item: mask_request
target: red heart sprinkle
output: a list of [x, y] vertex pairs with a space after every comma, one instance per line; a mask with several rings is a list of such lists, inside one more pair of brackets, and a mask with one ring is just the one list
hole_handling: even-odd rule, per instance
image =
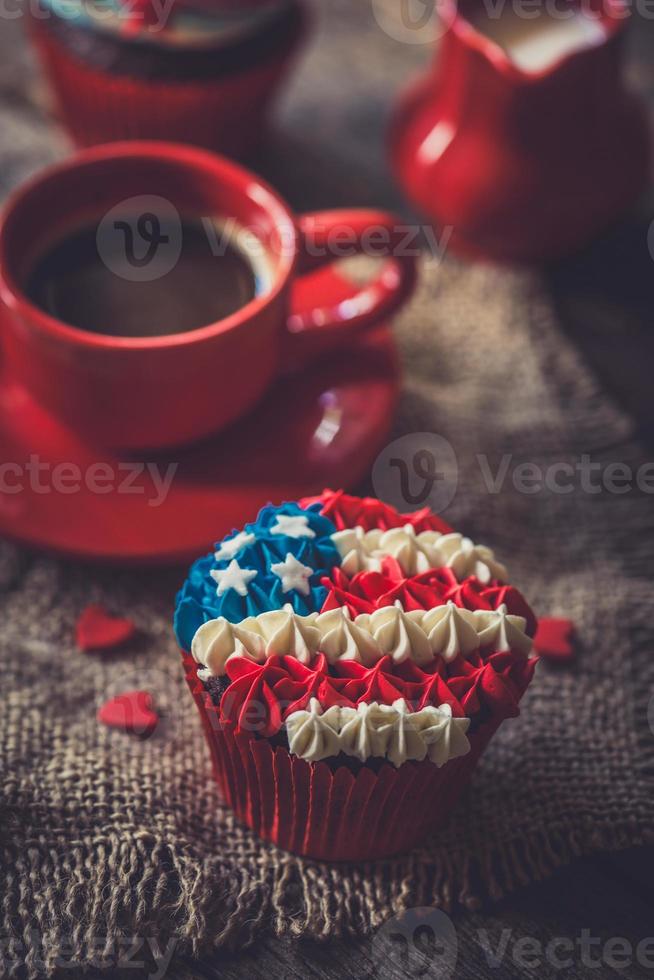
[[122, 693], [103, 704], [98, 711], [98, 720], [109, 727], [128, 732], [144, 739], [150, 736], [154, 731], [160, 718], [153, 709], [153, 700], [151, 694], [146, 691], [131, 691]]
[[135, 625], [130, 619], [114, 617], [108, 613], [99, 605], [88, 605], [81, 614], [76, 625], [76, 638], [77, 646], [83, 651], [112, 649], [121, 645], [131, 638], [135, 632]]
[[572, 643], [572, 637], [574, 630], [574, 623], [568, 619], [550, 618], [539, 619], [538, 628], [534, 640], [535, 649], [543, 658], [559, 662], [571, 661], [574, 655]]

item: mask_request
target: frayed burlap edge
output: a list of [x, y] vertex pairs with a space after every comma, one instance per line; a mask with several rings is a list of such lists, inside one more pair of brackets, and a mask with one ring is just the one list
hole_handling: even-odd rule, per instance
[[[442, 853], [416, 854], [369, 865], [354, 866], [318, 864], [297, 859], [274, 848], [247, 845], [248, 832], [243, 829], [243, 861], [224, 869], [217, 858], [200, 863], [192, 855], [187, 860], [155, 835], [142, 834], [131, 844], [112, 836], [76, 842], [33, 840], [20, 855], [5, 847], [1, 855], [8, 871], [2, 904], [14, 914], [11, 931], [3, 936], [3, 975], [36, 977], [53, 974], [64, 960], [88, 963], [91, 949], [102, 959], [102, 937], [107, 939], [107, 955], [111, 955], [117, 936], [153, 937], [163, 951], [172, 943], [176, 954], [203, 955], [221, 946], [234, 952], [254, 942], [264, 930], [277, 936], [325, 941], [336, 937], [365, 937], [382, 925], [388, 918], [411, 907], [434, 906], [450, 911], [460, 905], [472, 910], [528, 884], [545, 878], [575, 859], [596, 852], [616, 851], [636, 845], [654, 844], [652, 828], [634, 826], [634, 819], [599, 828], [589, 823], [588, 830], [536, 832], [472, 856]], [[258, 851], [258, 865], [251, 860]]]

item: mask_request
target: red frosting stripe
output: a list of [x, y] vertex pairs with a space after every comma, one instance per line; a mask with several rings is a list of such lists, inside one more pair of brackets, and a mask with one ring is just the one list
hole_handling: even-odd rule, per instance
[[311, 763], [264, 739], [252, 738], [222, 726], [214, 704], [197, 677], [197, 666], [189, 655], [184, 655], [187, 682], [198, 707], [212, 756], [214, 774], [230, 807], [257, 833], [282, 847], [315, 859], [360, 861], [388, 856], [415, 847], [428, 832], [432, 834], [448, 819], [451, 809], [469, 780], [479, 759], [500, 722], [482, 722], [469, 735], [472, 750], [466, 756], [454, 759], [440, 769], [429, 761], [409, 762], [397, 769], [383, 761], [378, 773], [364, 766], [356, 774], [341, 766], [334, 774], [325, 762]]
[[444, 521], [435, 515], [427, 508], [408, 514], [402, 514], [389, 505], [375, 498], [361, 498], [349, 495], [342, 491], [324, 490], [320, 496], [303, 498], [298, 502], [299, 506], [305, 509], [314, 504], [321, 504], [321, 513], [332, 521], [339, 531], [358, 526], [363, 527], [366, 531], [376, 529], [386, 530], [411, 524], [418, 533], [431, 530], [443, 533], [452, 533], [452, 528]]
[[536, 633], [537, 623], [535, 615], [520, 592], [512, 587], [495, 582], [486, 587], [475, 577], [470, 577], [459, 583], [450, 568], [434, 569], [410, 578], [404, 578], [401, 568], [393, 558], [384, 559], [384, 572], [360, 572], [350, 579], [338, 566], [333, 569], [330, 577], [323, 578], [320, 583], [329, 590], [321, 612], [345, 606], [353, 617], [365, 613], [369, 614], [382, 607], [392, 606], [399, 599], [405, 611], [426, 610], [453, 601], [458, 607], [470, 610], [494, 610], [505, 604], [510, 614], [525, 617], [526, 631], [531, 637]]
[[536, 659], [528, 660], [509, 651], [484, 657], [478, 654], [467, 660], [461, 656], [449, 664], [438, 658], [430, 670], [421, 669], [411, 660], [395, 666], [391, 657], [382, 658], [372, 669], [353, 661], [340, 661], [330, 666], [323, 655], [317, 656], [311, 666], [303, 665], [293, 656], [272, 656], [261, 665], [243, 657], [232, 657], [226, 664], [231, 683], [222, 696], [220, 707], [221, 724], [239, 733], [272, 737], [280, 730], [286, 718], [295, 711], [305, 710], [311, 698], [316, 698], [325, 710], [335, 705], [354, 708], [360, 703], [390, 704], [402, 697], [416, 712], [429, 705], [449, 704], [455, 717], [481, 717], [498, 721], [519, 714], [518, 704], [532, 677]]
[[361, 702], [368, 703], [391, 704], [400, 697], [412, 704], [416, 704], [423, 698], [423, 683], [424, 675], [415, 679], [405, 679], [395, 674], [392, 659], [385, 656], [370, 669], [354, 661], [339, 661], [334, 667], [338, 674], [339, 688], [348, 700], [347, 705], [355, 706]]
[[323, 656], [317, 657], [311, 667], [305, 667], [295, 657], [269, 657], [262, 665], [243, 657], [231, 657], [227, 664], [227, 673], [231, 681], [221, 700], [221, 720], [223, 724], [234, 726], [238, 731], [270, 737], [279, 731], [287, 714], [304, 709], [311, 697], [317, 697], [322, 703], [329, 704], [332, 695], [327, 676], [327, 662]]
[[473, 718], [480, 713], [498, 722], [505, 719], [519, 716], [519, 703], [533, 675], [537, 659], [517, 658], [509, 652], [493, 653], [486, 661], [474, 667], [469, 661], [467, 664], [468, 672], [459, 676], [450, 678], [448, 682], [452, 690], [460, 699], [466, 716]]

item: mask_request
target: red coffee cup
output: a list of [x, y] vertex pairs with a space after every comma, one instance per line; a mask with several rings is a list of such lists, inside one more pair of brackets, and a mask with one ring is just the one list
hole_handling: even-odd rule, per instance
[[[359, 210], [324, 212], [296, 217], [278, 194], [257, 177], [226, 159], [192, 147], [156, 142], [124, 142], [91, 149], [41, 173], [16, 192], [7, 204], [0, 228], [0, 309], [5, 370], [46, 408], [90, 442], [123, 449], [154, 449], [196, 441], [225, 427], [252, 408], [281, 371], [300, 370], [305, 362], [337, 347], [346, 352], [351, 338], [393, 314], [408, 299], [415, 282], [415, 257], [400, 253], [401, 230], [396, 219], [387, 213]], [[80, 330], [48, 315], [28, 298], [24, 289], [32, 268], [47, 247], [87, 221], [96, 221], [124, 202], [144, 195], [162, 198], [181, 214], [230, 219], [256, 236], [270, 264], [270, 281], [266, 291], [223, 320], [184, 333], [142, 337], [108, 336]], [[349, 252], [385, 253], [386, 257], [376, 278], [332, 308], [298, 309], [293, 302], [293, 283], [298, 277]]]

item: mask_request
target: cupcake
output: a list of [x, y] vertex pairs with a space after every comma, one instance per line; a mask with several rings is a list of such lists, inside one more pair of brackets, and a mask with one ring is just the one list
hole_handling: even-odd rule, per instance
[[303, 15], [298, 0], [268, 0], [236, 5], [232, 0], [209, 4], [200, 0], [39, 0], [30, 17], [31, 32], [54, 94], [58, 113], [77, 145], [83, 146], [123, 139], [157, 139], [192, 143], [238, 156], [252, 148], [262, 135], [271, 103], [302, 33]]
[[373, 859], [407, 850], [438, 829], [448, 817], [491, 738], [504, 720], [516, 716], [537, 662], [531, 655], [536, 618], [524, 598], [508, 581], [508, 571], [489, 548], [470, 542], [427, 509], [404, 515], [380, 501], [327, 490], [321, 496], [263, 508], [256, 520], [217, 543], [215, 552], [196, 560], [176, 600], [175, 625], [188, 683], [201, 716], [217, 782], [236, 815], [263, 838], [300, 855], [332, 861]]

